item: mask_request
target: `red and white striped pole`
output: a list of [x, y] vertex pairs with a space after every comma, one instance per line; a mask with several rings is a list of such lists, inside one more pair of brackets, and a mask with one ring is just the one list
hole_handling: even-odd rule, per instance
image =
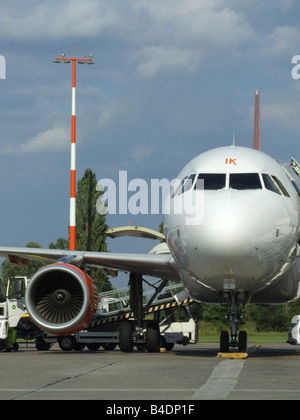
[[65, 62], [66, 63], [70, 63], [72, 60], [72, 105], [71, 128], [71, 157], [70, 180], [70, 204], [69, 227], [69, 250], [76, 250], [76, 64], [77, 60], [80, 64], [88, 63], [86, 64], [94, 64], [93, 59], [84, 57], [85, 58], [75, 58], [75, 45], [73, 58], [67, 58], [63, 53], [61, 57], [56, 57], [55, 63]]
[[72, 61], [72, 106], [71, 129], [71, 153], [70, 176], [70, 204], [69, 227], [69, 250], [76, 250], [76, 69], [75, 50], [74, 53], [74, 58]]

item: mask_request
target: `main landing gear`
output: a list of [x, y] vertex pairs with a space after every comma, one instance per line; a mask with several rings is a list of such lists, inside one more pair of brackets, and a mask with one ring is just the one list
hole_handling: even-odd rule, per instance
[[161, 342], [159, 324], [154, 320], [146, 322], [144, 319], [144, 315], [156, 297], [167, 284], [167, 280], [162, 279], [158, 281], [161, 283], [157, 287], [152, 284], [155, 290], [151, 298], [143, 308], [143, 281], [150, 285], [146, 280], [144, 280], [140, 274], [131, 273], [129, 278], [130, 294], [130, 306], [133, 312], [134, 316], [132, 320], [122, 321], [119, 332], [119, 346], [121, 351], [126, 352], [131, 352], [137, 343], [143, 343], [139, 346], [144, 348], [149, 352], [159, 352]]
[[242, 317], [239, 312], [239, 306], [240, 305], [242, 298], [244, 302], [245, 296], [244, 292], [241, 294], [226, 294], [225, 297], [229, 300], [228, 304], [230, 308], [228, 318], [230, 327], [231, 335], [231, 340], [229, 339], [229, 335], [228, 331], [222, 331], [220, 335], [220, 352], [225, 353], [229, 352], [229, 348], [238, 348], [238, 352], [247, 353], [247, 331], [240, 331], [239, 334], [237, 332], [241, 322]]

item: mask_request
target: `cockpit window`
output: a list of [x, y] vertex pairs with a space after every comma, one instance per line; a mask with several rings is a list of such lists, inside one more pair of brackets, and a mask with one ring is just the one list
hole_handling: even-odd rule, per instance
[[280, 195], [284, 195], [288, 197], [290, 197], [290, 196], [286, 189], [283, 185], [281, 181], [275, 176], [273, 175], [271, 176], [267, 174], [262, 174], [265, 186], [268, 190], [272, 191]]
[[229, 184], [229, 188], [240, 190], [251, 189], [262, 189], [260, 178], [258, 173], [233, 173], [231, 174], [230, 175]]
[[275, 182], [283, 194], [284, 195], [288, 197], [290, 197], [289, 193], [287, 191], [281, 182], [277, 177], [272, 175], [272, 178]]
[[184, 192], [190, 190], [192, 188], [196, 174], [193, 174], [189, 176], [185, 184], [184, 185]]
[[[220, 173], [215, 174], [211, 173], [200, 173], [197, 179], [199, 180], [203, 180], [204, 182], [204, 190], [217, 190], [225, 188], [226, 178], [226, 174]], [[195, 189], [197, 189], [197, 184], [196, 182]], [[199, 185], [201, 184], [203, 183], [199, 183]]]
[[185, 177], [180, 183], [176, 189], [176, 190], [173, 196], [179, 195], [187, 191], [192, 188], [193, 183], [196, 175], [194, 174]]
[[280, 195], [281, 194], [279, 189], [276, 184], [273, 180], [270, 175], [266, 174], [262, 174], [263, 179], [265, 186], [265, 188], [276, 193]]

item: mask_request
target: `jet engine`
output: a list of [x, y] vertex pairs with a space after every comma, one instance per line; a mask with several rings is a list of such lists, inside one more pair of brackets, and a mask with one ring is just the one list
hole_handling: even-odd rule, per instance
[[28, 313], [32, 320], [38, 327], [47, 332], [53, 334], [71, 334], [81, 330], [90, 322], [97, 309], [98, 299], [98, 295], [96, 286], [92, 280], [87, 274], [77, 267], [73, 265], [62, 263], [56, 263], [43, 267], [37, 271], [29, 282], [26, 292], [26, 304]]

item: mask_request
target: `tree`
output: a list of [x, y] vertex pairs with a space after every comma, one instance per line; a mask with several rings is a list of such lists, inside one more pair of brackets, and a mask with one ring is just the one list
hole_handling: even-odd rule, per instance
[[96, 203], [98, 199], [102, 194], [102, 192], [97, 192], [96, 189], [97, 183], [96, 176], [90, 169], [86, 169], [83, 177], [78, 181], [77, 186], [76, 213], [76, 246], [78, 250], [96, 251], [101, 252], [107, 251], [106, 238], [105, 232], [108, 228], [106, 221], [106, 216], [98, 213], [96, 207]]
[[288, 316], [285, 303], [280, 305], [263, 306], [249, 305], [247, 308], [247, 312], [251, 319], [255, 321], [256, 329], [258, 332], [262, 331], [266, 332], [277, 331], [287, 331], [290, 324], [291, 318]]
[[50, 249], [66, 249], [66, 251], [69, 247], [69, 241], [67, 239], [63, 238], [58, 238], [60, 239], [57, 239], [56, 243], [51, 242], [49, 246]]
[[[97, 212], [96, 203], [98, 199], [104, 192], [96, 192], [97, 181], [95, 173], [93, 173], [91, 169], [86, 169], [83, 177], [78, 181], [77, 186], [76, 211], [76, 249], [80, 250], [102, 252], [107, 252], [107, 248], [105, 231], [109, 228], [106, 223], [106, 216]], [[103, 273], [101, 269], [93, 268], [88, 273], [93, 279], [97, 279], [97, 286], [99, 291], [107, 291], [112, 289], [112, 286], [109, 280]]]
[[228, 307], [226, 306], [215, 305], [209, 304], [203, 304], [201, 305], [202, 313], [202, 318], [204, 321], [212, 323], [217, 326], [220, 331], [228, 326], [228, 322], [226, 318], [228, 314]]
[[[10, 263], [7, 258], [1, 263], [1, 277], [4, 290], [6, 290], [7, 282], [10, 277], [25, 276], [31, 278], [35, 272], [43, 266], [49, 263], [46, 259], [45, 261], [37, 260], [30, 260], [28, 266], [20, 266]], [[41, 248], [40, 244], [36, 242], [28, 242], [25, 247], [37, 248]]]

